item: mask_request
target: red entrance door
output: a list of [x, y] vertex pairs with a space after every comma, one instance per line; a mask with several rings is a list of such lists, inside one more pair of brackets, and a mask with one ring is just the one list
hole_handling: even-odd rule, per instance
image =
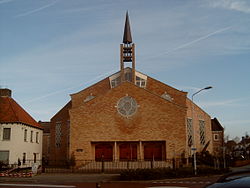
[[127, 143], [119, 145], [120, 156], [120, 160], [137, 160], [137, 145], [135, 144], [130, 143]]
[[95, 147], [95, 160], [98, 161], [104, 160], [109, 161], [113, 160], [113, 146], [110, 144], [97, 144]]
[[144, 159], [147, 160], [163, 160], [163, 154], [162, 156], [163, 152], [162, 153], [163, 149], [163, 143], [145, 143], [144, 146]]

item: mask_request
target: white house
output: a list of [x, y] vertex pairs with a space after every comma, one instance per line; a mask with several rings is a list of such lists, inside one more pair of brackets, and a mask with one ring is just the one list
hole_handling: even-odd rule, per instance
[[16, 164], [24, 167], [31, 166], [35, 163], [40, 165], [42, 158], [42, 146], [43, 130], [41, 126], [11, 97], [11, 90], [7, 89], [0, 89], [0, 161], [9, 164]]

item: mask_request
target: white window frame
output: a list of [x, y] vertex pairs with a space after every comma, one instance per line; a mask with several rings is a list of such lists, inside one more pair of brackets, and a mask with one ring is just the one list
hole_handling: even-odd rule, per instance
[[24, 131], [24, 141], [27, 142], [27, 140], [28, 130], [26, 128]]
[[31, 130], [30, 135], [30, 142], [33, 143], [33, 130]]
[[[6, 127], [4, 128], [3, 129], [3, 134], [2, 139], [3, 141], [7, 141], [11, 140], [11, 128], [7, 127]], [[5, 130], [7, 130], [8, 129], [9, 131], [8, 138], [6, 138], [5, 133], [6, 135]]]
[[36, 143], [39, 143], [39, 132], [36, 132]]
[[[217, 133], [213, 135], [214, 137], [214, 141], [219, 141], [220, 136], [219, 135], [218, 133]], [[217, 135], [217, 139], [216, 137]]]

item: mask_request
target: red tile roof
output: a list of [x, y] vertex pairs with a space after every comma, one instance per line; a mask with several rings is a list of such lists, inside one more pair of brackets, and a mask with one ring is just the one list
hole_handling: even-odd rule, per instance
[[43, 128], [26, 112], [15, 100], [10, 97], [1, 97], [0, 95], [0, 123], [21, 123], [34, 127], [41, 129]]

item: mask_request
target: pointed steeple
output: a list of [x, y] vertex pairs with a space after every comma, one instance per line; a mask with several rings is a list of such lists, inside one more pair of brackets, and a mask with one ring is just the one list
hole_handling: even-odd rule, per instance
[[[134, 83], [136, 82], [135, 79], [136, 78], [135, 73], [135, 45], [136, 44], [132, 43], [132, 38], [131, 33], [129, 20], [128, 11], [126, 13], [126, 17], [124, 31], [123, 42], [124, 43], [120, 44], [120, 62], [121, 78], [121, 82], [128, 81]], [[125, 78], [125, 63], [132, 64], [132, 65], [130, 73], [126, 72], [126, 76], [127, 75]]]
[[124, 30], [123, 41], [124, 44], [128, 44], [132, 43], [132, 37], [131, 33], [129, 20], [128, 11], [126, 13], [126, 17]]

